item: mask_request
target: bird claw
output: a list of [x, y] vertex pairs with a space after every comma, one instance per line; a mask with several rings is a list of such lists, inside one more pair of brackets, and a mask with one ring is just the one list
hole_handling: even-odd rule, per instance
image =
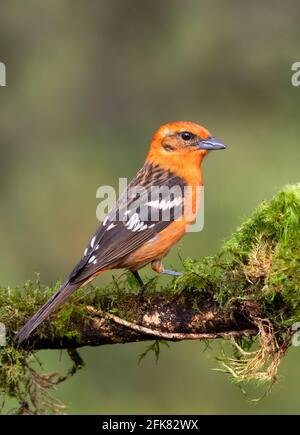
[[147, 288], [144, 286], [140, 287], [140, 288], [138, 292], [138, 296], [144, 296], [147, 292]]

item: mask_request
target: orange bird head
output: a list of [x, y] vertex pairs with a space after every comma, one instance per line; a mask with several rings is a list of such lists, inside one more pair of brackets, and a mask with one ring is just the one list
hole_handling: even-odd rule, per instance
[[201, 163], [204, 157], [212, 150], [226, 149], [226, 147], [221, 141], [212, 136], [210, 132], [204, 127], [195, 123], [179, 121], [180, 122], [172, 122], [161, 126], [154, 135], [151, 143], [149, 152], [146, 160], [155, 163], [179, 175], [185, 176], [185, 178], [189, 178], [188, 175], [200, 170]]

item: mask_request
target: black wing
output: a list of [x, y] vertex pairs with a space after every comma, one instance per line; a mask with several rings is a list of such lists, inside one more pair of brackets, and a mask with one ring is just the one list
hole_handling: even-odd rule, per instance
[[[101, 269], [118, 262], [137, 249], [169, 225], [182, 214], [183, 205], [184, 181], [169, 171], [164, 170], [158, 166], [150, 164], [145, 164], [128, 186], [127, 190], [122, 195], [114, 208], [110, 212], [91, 240], [82, 258], [70, 275], [69, 281], [73, 283], [83, 282]], [[138, 201], [139, 206], [135, 207]]]

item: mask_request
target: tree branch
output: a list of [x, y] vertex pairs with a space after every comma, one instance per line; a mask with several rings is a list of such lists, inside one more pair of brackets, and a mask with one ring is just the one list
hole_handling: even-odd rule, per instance
[[131, 296], [132, 300], [127, 299], [127, 303], [143, 307], [130, 321], [110, 313], [98, 309], [90, 305], [86, 307], [87, 316], [82, 316], [80, 321], [73, 325], [74, 332], [79, 332], [72, 337], [57, 335], [41, 336], [36, 334], [23, 346], [38, 349], [62, 349], [87, 346], [96, 346], [110, 344], [126, 343], [158, 339], [163, 339], [172, 341], [189, 340], [201, 340], [245, 336], [256, 335], [258, 331], [256, 326], [251, 321], [248, 314], [239, 307], [233, 307], [223, 311], [217, 304], [211, 301], [206, 301], [195, 309], [188, 303], [180, 303], [174, 295], [167, 296], [158, 294], [150, 297]]

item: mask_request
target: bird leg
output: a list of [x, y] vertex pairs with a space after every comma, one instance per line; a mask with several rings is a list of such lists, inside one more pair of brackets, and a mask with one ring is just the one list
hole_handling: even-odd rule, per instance
[[164, 274], [172, 276], [181, 276], [182, 274], [181, 272], [173, 271], [174, 270], [165, 269], [161, 261], [162, 260], [155, 260], [151, 262], [151, 266], [152, 268], [155, 272]]
[[[165, 269], [161, 261], [162, 260], [155, 260], [151, 262], [152, 271], [153, 270], [158, 273], [164, 274], [172, 276], [177, 277], [181, 276], [183, 274], [181, 272], [173, 271], [174, 270]], [[147, 290], [138, 272], [136, 271], [131, 271], [133, 275], [136, 279], [140, 286], [139, 294], [144, 294]]]
[[138, 272], [136, 271], [131, 271], [134, 276], [140, 285], [141, 286], [139, 292], [140, 295], [143, 295], [147, 290]]

